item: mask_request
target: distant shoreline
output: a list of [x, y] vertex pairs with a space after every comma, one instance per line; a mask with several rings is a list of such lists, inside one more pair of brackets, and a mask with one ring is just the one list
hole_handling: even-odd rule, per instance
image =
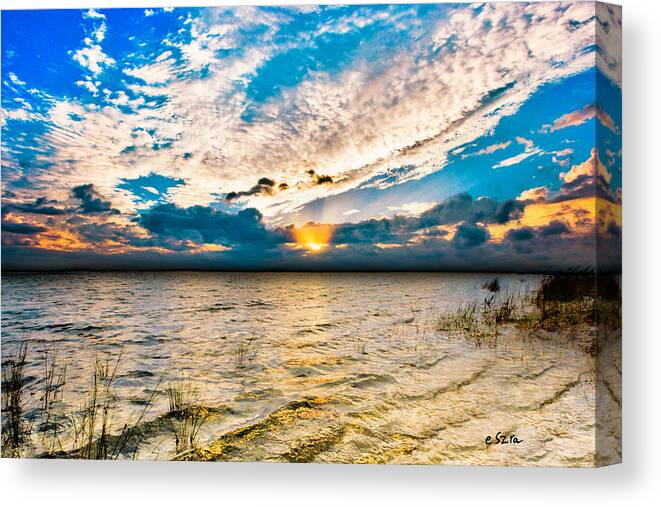
[[88, 268], [84, 269], [64, 269], [24, 270], [2, 269], [0, 274], [63, 274], [86, 273], [160, 273], [190, 272], [203, 273], [272, 273], [276, 274], [289, 273], [305, 273], [314, 274], [333, 273], [338, 274], [342, 273], [353, 274], [372, 273], [391, 274], [442, 273], [453, 274], [457, 273], [474, 274], [509, 274], [532, 275], [554, 275], [558, 274], [577, 275], [615, 275], [622, 274], [622, 271], [610, 270], [576, 270], [572, 271], [564, 270], [532, 271], [492, 270], [427, 270], [423, 269], [413, 270], [343, 270], [290, 270], [284, 269], [280, 270], [272, 269], [267, 270], [205, 269], [183, 268], [141, 269], [97, 269]]

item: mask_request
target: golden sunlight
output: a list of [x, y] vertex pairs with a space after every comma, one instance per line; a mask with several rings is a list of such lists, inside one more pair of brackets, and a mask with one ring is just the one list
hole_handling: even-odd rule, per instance
[[320, 224], [307, 224], [301, 227], [293, 229], [293, 234], [295, 241], [295, 247], [299, 248], [303, 248], [312, 253], [318, 253], [327, 248], [330, 244], [334, 228], [334, 225]]

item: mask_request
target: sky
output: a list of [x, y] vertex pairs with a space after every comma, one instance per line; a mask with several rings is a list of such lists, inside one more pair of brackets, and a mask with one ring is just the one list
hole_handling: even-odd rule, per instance
[[518, 3], [2, 11], [2, 268], [7, 270], [96, 269], [388, 270], [433, 270], [546, 272], [620, 269], [622, 180], [621, 113], [621, 9], [591, 2]]

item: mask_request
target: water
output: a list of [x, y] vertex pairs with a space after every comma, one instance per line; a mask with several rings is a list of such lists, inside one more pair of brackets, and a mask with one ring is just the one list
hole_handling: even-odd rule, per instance
[[[154, 422], [168, 409], [164, 388], [178, 378], [192, 379], [200, 404], [214, 409], [200, 431], [198, 446], [211, 445], [193, 457], [238, 460], [487, 464], [591, 465], [594, 461], [595, 415], [595, 359], [585, 349], [592, 337], [588, 328], [561, 342], [548, 333], [526, 333], [507, 327], [496, 337], [478, 341], [433, 330], [434, 317], [464, 301], [483, 300], [489, 293], [481, 287], [494, 276], [470, 274], [198, 273], [146, 273], [11, 274], [2, 276], [2, 358], [16, 349], [21, 338], [30, 338], [27, 373], [34, 381], [30, 389], [33, 404], [38, 404], [43, 367], [42, 350], [47, 347], [68, 370], [59, 410], [63, 413], [77, 410], [87, 394], [95, 358], [121, 356], [115, 388], [112, 426], [118, 432], [127, 421], [135, 421], [156, 388], [158, 392], [143, 419]], [[174, 455], [174, 439], [167, 424], [153, 424], [146, 433], [136, 456], [145, 459], [167, 459]], [[540, 284], [539, 276], [499, 275], [501, 289], [525, 293]], [[516, 435], [523, 443], [487, 447], [484, 438], [497, 432]]]

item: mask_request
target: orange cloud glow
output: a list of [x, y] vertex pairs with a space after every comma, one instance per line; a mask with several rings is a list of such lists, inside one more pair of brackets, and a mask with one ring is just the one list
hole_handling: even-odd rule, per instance
[[611, 220], [621, 227], [621, 205], [599, 197], [584, 197], [576, 199], [558, 202], [538, 202], [527, 205], [521, 217], [503, 224], [489, 224], [488, 228], [492, 242], [501, 242], [509, 231], [525, 227], [541, 227], [555, 221], [560, 221], [566, 224], [574, 233], [585, 234], [594, 233], [597, 222], [597, 208], [599, 212], [599, 227], [605, 227]]
[[612, 176], [608, 171], [604, 164], [599, 159], [596, 148], [593, 148], [589, 159], [582, 163], [574, 166], [567, 172], [560, 174], [560, 178], [566, 183], [570, 183], [582, 176], [602, 176], [607, 183], [611, 183]]
[[577, 110], [563, 115], [554, 121], [552, 125], [546, 125], [544, 130], [552, 132], [569, 127], [577, 126], [596, 117], [603, 125], [614, 133], [618, 133], [618, 129], [613, 119], [604, 111], [600, 107], [593, 105], [589, 105], [580, 110]]
[[312, 253], [317, 253], [322, 251], [330, 245], [334, 229], [334, 225], [320, 224], [307, 224], [301, 227], [294, 228], [292, 232], [295, 240], [294, 248], [303, 248]]

